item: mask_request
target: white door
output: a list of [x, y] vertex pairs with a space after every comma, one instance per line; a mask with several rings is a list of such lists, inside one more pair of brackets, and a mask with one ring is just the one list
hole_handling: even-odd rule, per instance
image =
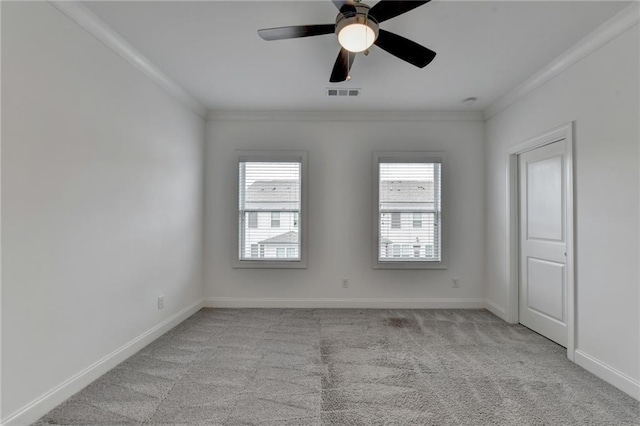
[[520, 233], [519, 322], [529, 328], [566, 347], [568, 338], [567, 323], [567, 280], [566, 253], [567, 249], [566, 234], [566, 182], [565, 139], [519, 154]]

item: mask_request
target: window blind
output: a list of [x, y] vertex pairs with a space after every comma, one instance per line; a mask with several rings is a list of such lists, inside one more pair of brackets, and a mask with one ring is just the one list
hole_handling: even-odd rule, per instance
[[299, 215], [301, 207], [301, 162], [251, 161], [239, 161], [239, 260], [255, 260], [299, 261], [300, 257], [301, 238], [299, 228]]
[[379, 169], [378, 194], [378, 225], [379, 229], [378, 252], [378, 261], [385, 262], [440, 262], [442, 257], [441, 226], [441, 162], [385, 162], [381, 160], [378, 164]]

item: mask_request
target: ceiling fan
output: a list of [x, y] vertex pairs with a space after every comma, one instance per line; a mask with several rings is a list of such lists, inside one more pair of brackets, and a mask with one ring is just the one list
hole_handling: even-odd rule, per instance
[[367, 56], [369, 47], [374, 44], [391, 54], [417, 67], [422, 68], [429, 64], [435, 57], [436, 53], [429, 49], [403, 37], [379, 28], [379, 24], [416, 8], [430, 1], [404, 1], [382, 0], [372, 7], [362, 3], [358, 0], [331, 0], [339, 11], [334, 24], [291, 26], [263, 29], [258, 30], [259, 37], [269, 41], [323, 35], [333, 33], [337, 35], [341, 48], [331, 74], [330, 82], [335, 83], [350, 79], [350, 71], [356, 53], [362, 52]]

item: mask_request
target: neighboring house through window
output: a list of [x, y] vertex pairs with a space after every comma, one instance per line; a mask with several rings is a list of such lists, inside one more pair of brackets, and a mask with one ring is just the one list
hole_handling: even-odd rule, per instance
[[413, 152], [404, 153], [396, 152], [380, 152], [374, 154], [375, 193], [374, 208], [374, 226], [376, 238], [376, 244], [374, 248], [374, 267], [395, 269], [406, 268], [416, 268], [421, 269], [438, 268], [442, 269], [446, 267], [445, 260], [443, 224], [443, 194], [442, 179], [443, 153]]
[[304, 243], [304, 221], [306, 196], [304, 192], [305, 184], [306, 152], [248, 152], [238, 152], [238, 242], [237, 257], [234, 263], [234, 267], [291, 267], [295, 268], [306, 267]]

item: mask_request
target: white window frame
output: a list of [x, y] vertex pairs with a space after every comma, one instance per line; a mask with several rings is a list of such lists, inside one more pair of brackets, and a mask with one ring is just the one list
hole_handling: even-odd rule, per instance
[[[448, 211], [447, 204], [448, 194], [447, 179], [448, 169], [444, 152], [396, 152], [373, 152], [373, 202], [372, 215], [373, 236], [372, 247], [372, 269], [447, 269], [448, 237], [447, 233]], [[379, 260], [380, 244], [380, 233], [379, 192], [379, 177], [380, 163], [441, 163], [440, 188], [440, 236], [441, 246], [440, 261], [389, 261]]]
[[[273, 150], [271, 151], [236, 151], [235, 184], [235, 202], [233, 206], [234, 211], [233, 216], [236, 222], [233, 250], [233, 268], [295, 269], [303, 269], [307, 268], [307, 175], [307, 151], [285, 151]], [[240, 190], [240, 184], [239, 175], [241, 162], [299, 162], [301, 166], [300, 175], [300, 185], [301, 191], [300, 210], [298, 218], [298, 232], [300, 236], [299, 259], [288, 260], [267, 258], [251, 259], [240, 259], [239, 252], [239, 236], [243, 225], [238, 213]], [[260, 248], [260, 254], [264, 254], [264, 246]]]

